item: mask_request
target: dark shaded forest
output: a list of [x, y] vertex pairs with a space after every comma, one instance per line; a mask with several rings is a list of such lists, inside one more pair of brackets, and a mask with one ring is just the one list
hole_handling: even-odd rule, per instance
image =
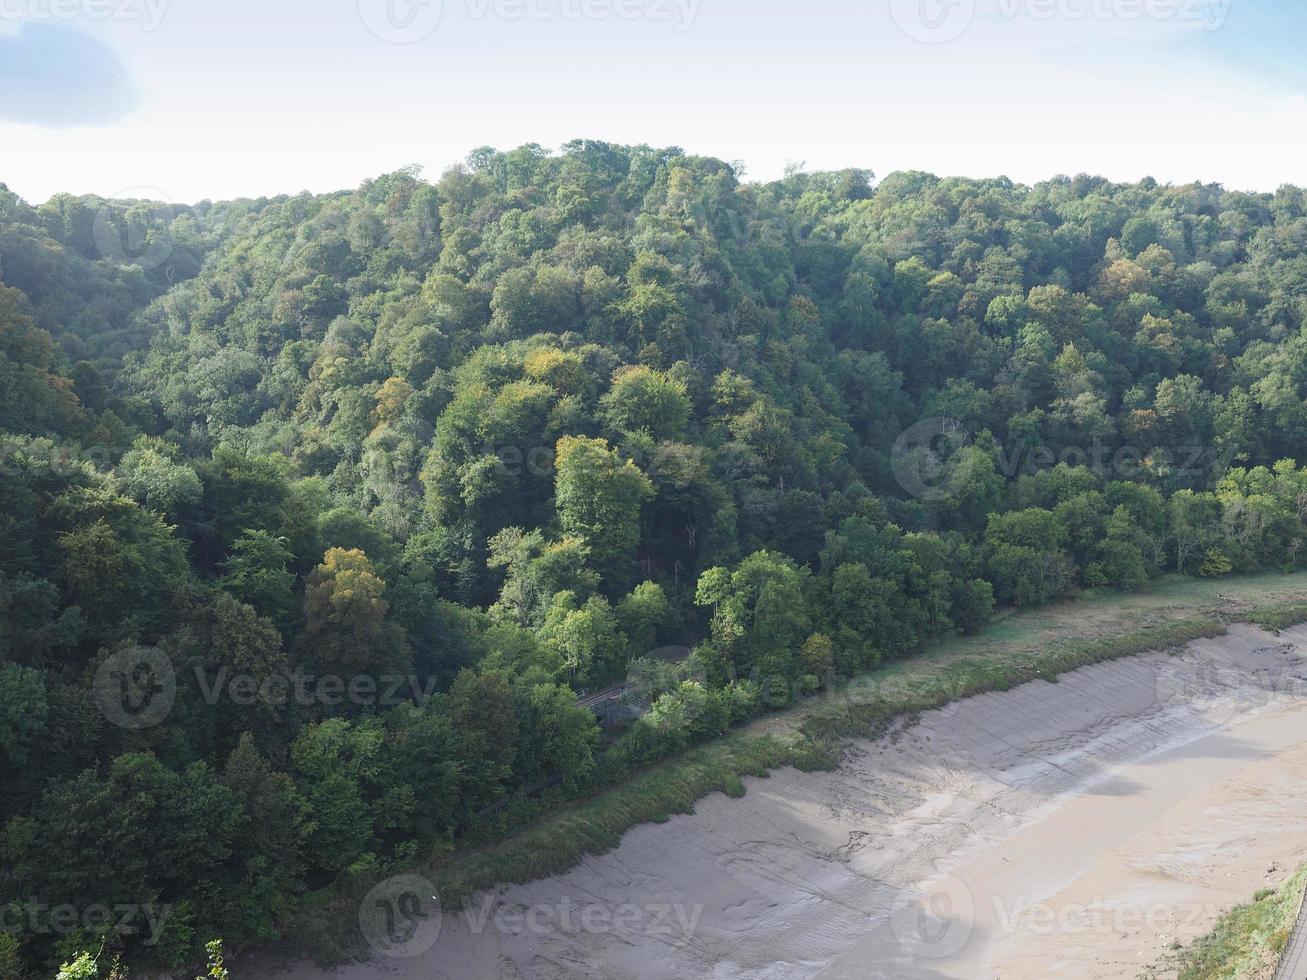
[[[433, 184], [402, 170], [348, 192], [181, 206], [60, 196], [34, 208], [0, 186], [0, 954], [3, 977], [44, 976], [87, 949], [177, 968], [198, 962], [215, 936], [234, 949], [276, 939], [288, 917], [344, 884], [490, 838], [694, 743], [955, 631], [979, 631], [999, 608], [1050, 603], [1087, 588], [1141, 589], [1164, 572], [1209, 576], [1296, 568], [1307, 531], [1307, 474], [1297, 468], [1307, 436], [1307, 196], [1295, 187], [1271, 195], [1064, 176], [1038, 185], [844, 170], [749, 184], [728, 164], [679, 151], [578, 141], [560, 149], [479, 150]], [[648, 714], [607, 731], [576, 698], [635, 677]], [[52, 922], [54, 908], [168, 906], [165, 923]]]

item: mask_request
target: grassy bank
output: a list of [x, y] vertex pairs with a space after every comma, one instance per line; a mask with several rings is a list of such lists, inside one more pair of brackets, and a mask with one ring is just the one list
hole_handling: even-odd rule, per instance
[[1248, 610], [1240, 615], [1239, 620], [1257, 625], [1268, 631], [1278, 631], [1307, 621], [1307, 602], [1288, 601], [1283, 603], [1261, 606]]
[[[1201, 616], [1151, 626], [1123, 634], [1074, 643], [1054, 645], [1042, 653], [1013, 657], [987, 662], [964, 659], [942, 666], [938, 671], [909, 673], [888, 683], [872, 675], [852, 681], [834, 697], [808, 712], [800, 727], [804, 734], [823, 744], [842, 737], [874, 737], [884, 732], [894, 721], [971, 696], [1010, 689], [1033, 680], [1055, 680], [1057, 676], [1083, 666], [1149, 651], [1170, 649], [1199, 638], [1220, 636], [1227, 628], [1217, 620]], [[859, 697], [859, 690], [876, 690], [875, 697]]]
[[1307, 866], [1303, 866], [1279, 888], [1258, 892], [1248, 904], [1237, 906], [1222, 917], [1211, 931], [1175, 953], [1165, 968], [1168, 975], [1173, 973], [1181, 980], [1242, 980], [1272, 976], [1294, 925], [1307, 882]]
[[[639, 773], [592, 797], [563, 804], [530, 826], [504, 839], [444, 856], [421, 867], [447, 907], [457, 907], [478, 890], [503, 882], [525, 882], [568, 871], [586, 854], [601, 854], [616, 846], [629, 828], [691, 811], [698, 800], [714, 792], [743, 796], [745, 776], [763, 776], [786, 765], [808, 770], [837, 766], [843, 737], [875, 737], [900, 720], [965, 697], [1009, 689], [1036, 679], [1050, 680], [1079, 667], [1149, 651], [1173, 648], [1198, 638], [1222, 635], [1228, 621], [1251, 621], [1278, 628], [1307, 619], [1307, 573], [1218, 580], [1162, 579], [1147, 593], [1124, 596], [1116, 593], [1088, 594], [1075, 602], [1007, 615], [977, 636], [955, 637], [931, 644], [917, 656], [887, 665]], [[294, 932], [318, 958], [329, 957], [343, 938], [338, 924], [355, 920], [358, 897], [337, 894], [303, 917]]]

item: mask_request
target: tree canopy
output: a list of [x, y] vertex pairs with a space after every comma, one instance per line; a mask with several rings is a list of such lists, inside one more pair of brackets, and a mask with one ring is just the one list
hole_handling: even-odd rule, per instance
[[[156, 944], [102, 926], [56, 942], [39, 921], [0, 945], [3, 969], [49, 972], [101, 946], [148, 964], [199, 964], [218, 935], [231, 951], [268, 939], [312, 896], [374, 870], [484, 839], [704, 737], [954, 631], [981, 630], [998, 605], [1033, 606], [1089, 588], [1142, 589], [1163, 572], [1208, 576], [1297, 567], [1307, 531], [1307, 195], [1296, 187], [1256, 195], [1208, 185], [1117, 184], [1085, 174], [1026, 185], [908, 173], [791, 173], [778, 182], [746, 183], [729, 164], [671, 149], [578, 140], [558, 149], [477, 150], [434, 182], [406, 169], [337, 193], [179, 206], [62, 195], [33, 208], [0, 186], [0, 781], [0, 902], [164, 903], [173, 909]], [[648, 714], [606, 733], [577, 698], [638, 675]]]

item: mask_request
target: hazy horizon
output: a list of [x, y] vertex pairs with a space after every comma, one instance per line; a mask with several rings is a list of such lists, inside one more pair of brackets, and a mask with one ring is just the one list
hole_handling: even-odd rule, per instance
[[[353, 185], [319, 188], [287, 188], [229, 197], [209, 194], [185, 199], [148, 196], [149, 187], [127, 188], [140, 194], [105, 194], [91, 190], [60, 189], [41, 199], [29, 198], [6, 180], [0, 172], [0, 186], [5, 186], [31, 206], [37, 207], [60, 195], [94, 195], [110, 200], [139, 200], [193, 207], [204, 202], [213, 203], [266, 198], [292, 197], [307, 193], [315, 196], [350, 193], [367, 181], [414, 167], [419, 168], [418, 178], [434, 185], [446, 171], [467, 165], [467, 158], [473, 148], [467, 154], [436, 169], [418, 164], [401, 165], [387, 170], [362, 175]], [[1151, 178], [1160, 186], [1218, 186], [1228, 191], [1255, 194], [1273, 194], [1281, 188], [1307, 186], [1286, 181], [1274, 187], [1256, 188], [1233, 186], [1217, 180], [1163, 181], [1148, 173], [1129, 179], [1117, 179], [1101, 173], [1057, 173], [1031, 180], [1018, 180], [1005, 173], [979, 174], [943, 173], [913, 167], [899, 168], [883, 173], [855, 162], [844, 166], [824, 168], [802, 166], [798, 172], [808, 174], [858, 170], [872, 173], [871, 186], [875, 187], [894, 174], [915, 172], [928, 174], [941, 180], [957, 179], [978, 181], [1007, 180], [1020, 187], [1032, 187], [1062, 179], [1073, 179], [1084, 176], [1126, 186], [1135, 185]], [[744, 171], [736, 171], [743, 185], [761, 185], [784, 179], [785, 172], [761, 178], [749, 168], [746, 161], [732, 160], [718, 154], [697, 151], [681, 144], [671, 144], [693, 156], [723, 161], [733, 166], [744, 163]], [[509, 151], [529, 143], [516, 146], [496, 146], [495, 151]], [[543, 147], [552, 154], [561, 153], [561, 146]]]

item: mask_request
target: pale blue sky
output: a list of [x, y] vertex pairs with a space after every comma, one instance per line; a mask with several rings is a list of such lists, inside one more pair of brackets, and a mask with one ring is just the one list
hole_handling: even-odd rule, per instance
[[860, 166], [882, 174], [905, 168], [1033, 182], [1057, 173], [1096, 172], [1115, 179], [1212, 180], [1234, 187], [1269, 190], [1284, 182], [1307, 184], [1307, 74], [1301, 54], [1307, 10], [1301, 0], [468, 0], [108, 0], [0, 0], [0, 180], [35, 204], [58, 190], [161, 197], [175, 201], [350, 187], [366, 177], [416, 162], [433, 177], [477, 146], [556, 145], [576, 137], [667, 145], [744, 162], [751, 178], [779, 177], [788, 162], [805, 161], [810, 169]]

